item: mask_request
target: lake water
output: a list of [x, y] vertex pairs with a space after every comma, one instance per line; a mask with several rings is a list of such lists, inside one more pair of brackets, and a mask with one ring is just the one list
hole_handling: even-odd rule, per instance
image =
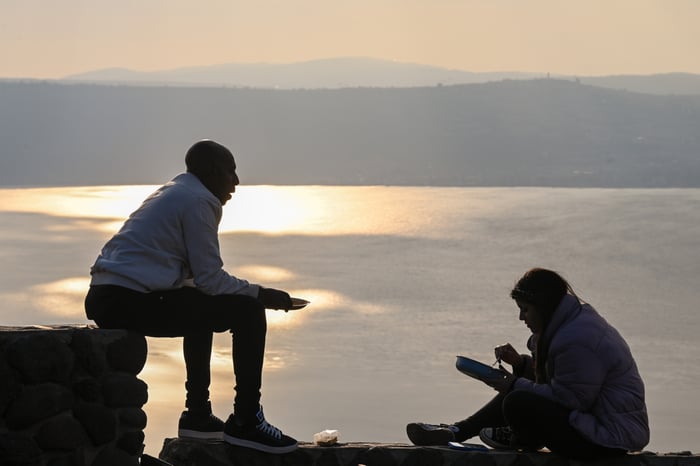
[[[263, 400], [268, 420], [299, 440], [310, 441], [315, 431], [339, 429], [341, 441], [406, 442], [405, 424], [414, 421], [447, 422], [464, 418], [495, 394], [490, 388], [455, 371], [455, 356], [461, 354], [492, 362], [494, 346], [509, 341], [522, 351], [528, 334], [508, 293], [517, 279], [530, 267], [540, 266], [562, 271], [582, 298], [594, 305], [628, 339], [645, 381], [652, 433], [649, 451], [700, 450], [700, 406], [695, 401], [700, 379], [700, 189], [637, 190], [615, 189], [243, 186], [224, 209], [220, 248], [229, 272], [313, 301], [305, 310], [286, 313], [270, 311]], [[0, 189], [0, 255], [3, 264], [0, 291], [3, 325], [86, 323], [81, 304], [89, 282], [88, 270], [100, 248], [153, 186]], [[180, 339], [149, 339], [149, 360], [139, 377], [148, 383], [146, 451], [157, 456], [164, 438], [175, 436], [184, 397]], [[232, 383], [230, 336], [217, 334], [213, 359], [212, 399], [216, 414], [224, 418], [231, 411]]]

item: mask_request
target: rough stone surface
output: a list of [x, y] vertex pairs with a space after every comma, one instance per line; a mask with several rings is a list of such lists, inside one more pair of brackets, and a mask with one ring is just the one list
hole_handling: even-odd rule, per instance
[[14, 429], [21, 429], [38, 423], [43, 420], [51, 417], [69, 408], [73, 405], [73, 396], [70, 389], [62, 385], [54, 383], [44, 383], [33, 385], [23, 385], [16, 398], [10, 402], [8, 407], [4, 415], [5, 420], [9, 428]]
[[147, 399], [147, 385], [136, 377], [145, 364], [147, 353], [146, 339], [142, 336], [122, 330], [104, 330], [82, 325], [72, 326], [0, 327], [0, 466], [123, 466], [138, 465], [143, 449], [146, 416], [142, 409]]
[[130, 426], [139, 429], [144, 429], [147, 424], [147, 415], [142, 409], [138, 408], [125, 408], [120, 410], [119, 417], [119, 421], [124, 425]]
[[147, 386], [144, 382], [129, 374], [125, 373], [112, 373], [107, 375], [103, 378], [102, 389], [102, 393], [105, 405], [115, 408], [141, 407], [147, 402]]
[[210, 442], [186, 439], [166, 439], [159, 458], [174, 466], [356, 466], [360, 465], [373, 466], [637, 466], [700, 466], [700, 457], [692, 455], [673, 454], [659, 455], [651, 453], [636, 454], [609, 461], [581, 462], [567, 460], [547, 452], [529, 453], [494, 451], [483, 452], [454, 450], [447, 447], [418, 447], [400, 444], [353, 443], [339, 444], [329, 447], [321, 447], [310, 444], [302, 444], [296, 451], [281, 455], [266, 454], [249, 449], [229, 445], [222, 442]]
[[121, 337], [110, 343], [107, 349], [107, 358], [110, 366], [116, 370], [125, 372], [132, 375], [137, 375], [143, 368], [147, 359], [147, 344], [144, 337], [135, 333], [128, 332], [124, 332]]
[[29, 333], [18, 338], [7, 346], [7, 355], [8, 361], [21, 375], [24, 381], [31, 383], [51, 382], [66, 383], [72, 371], [75, 358], [74, 354], [65, 342], [57, 336], [49, 332], [47, 333]]
[[42, 451], [32, 437], [26, 434], [14, 432], [4, 432], [0, 434], [0, 464], [6, 465], [17, 464], [37, 464], [41, 457]]
[[41, 424], [36, 433], [35, 438], [40, 448], [44, 451], [60, 450], [67, 451], [72, 451], [87, 443], [86, 433], [80, 422], [71, 416], [69, 412], [65, 414], [67, 415], [55, 417]]
[[82, 425], [94, 445], [103, 445], [116, 437], [118, 419], [114, 416], [114, 412], [110, 409], [98, 403], [77, 403], [73, 410], [73, 415]]

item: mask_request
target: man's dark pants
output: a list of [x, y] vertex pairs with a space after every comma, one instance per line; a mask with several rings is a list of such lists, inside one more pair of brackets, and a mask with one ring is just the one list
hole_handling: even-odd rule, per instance
[[209, 410], [210, 363], [212, 348], [213, 332], [231, 331], [232, 335], [233, 363], [236, 382], [235, 413], [245, 419], [252, 419], [258, 411], [267, 326], [264, 306], [255, 298], [242, 295], [207, 295], [192, 287], [145, 293], [114, 285], [91, 286], [85, 300], [86, 314], [102, 328], [122, 328], [154, 337], [183, 337], [183, 350], [187, 376], [186, 385], [187, 396], [186, 405], [191, 412]]

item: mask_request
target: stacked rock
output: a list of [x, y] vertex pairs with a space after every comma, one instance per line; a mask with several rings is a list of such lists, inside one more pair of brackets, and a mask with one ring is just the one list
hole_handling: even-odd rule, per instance
[[143, 448], [146, 415], [142, 408], [147, 400], [147, 385], [136, 377], [145, 364], [147, 353], [146, 339], [141, 335], [122, 330], [105, 330], [87, 326], [0, 327], [0, 464], [4, 466], [18, 465], [47, 466], [123, 466], [138, 465]]

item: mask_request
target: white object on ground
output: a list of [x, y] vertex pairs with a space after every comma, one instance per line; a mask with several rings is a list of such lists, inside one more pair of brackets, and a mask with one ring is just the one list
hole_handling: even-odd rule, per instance
[[338, 430], [327, 429], [317, 433], [313, 434], [313, 441], [316, 445], [323, 446], [328, 446], [336, 444], [338, 441], [339, 434]]

